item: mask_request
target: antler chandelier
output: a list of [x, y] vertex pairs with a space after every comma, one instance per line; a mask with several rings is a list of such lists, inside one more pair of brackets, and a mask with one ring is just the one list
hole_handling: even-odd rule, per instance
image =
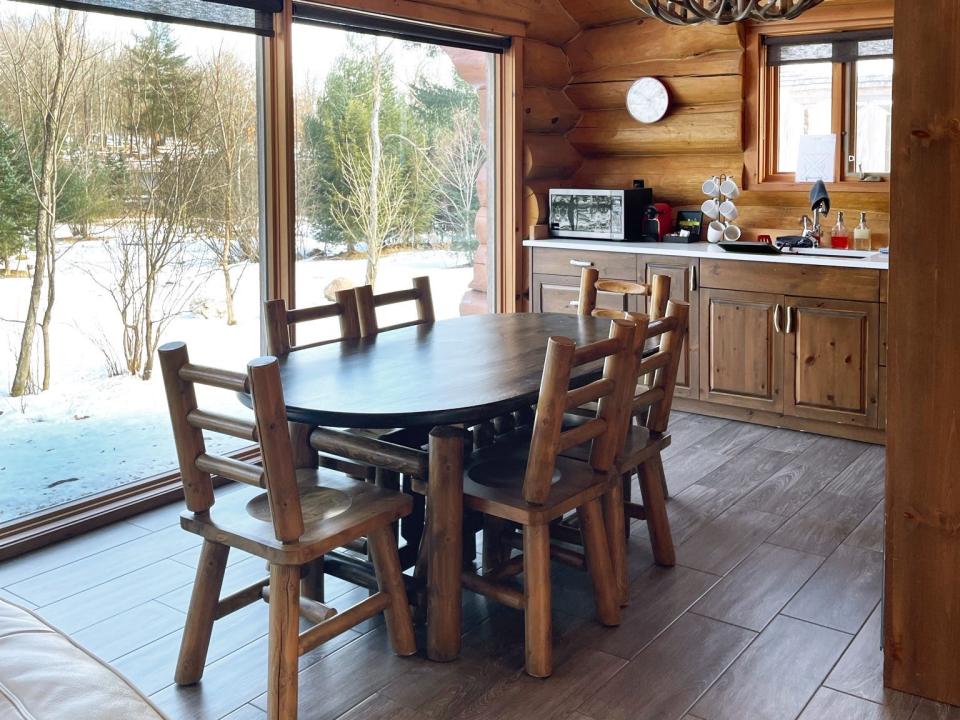
[[804, 12], [821, 3], [824, 0], [630, 0], [631, 4], [648, 16], [676, 25], [692, 25], [704, 23], [723, 25], [746, 20], [765, 22], [794, 19]]

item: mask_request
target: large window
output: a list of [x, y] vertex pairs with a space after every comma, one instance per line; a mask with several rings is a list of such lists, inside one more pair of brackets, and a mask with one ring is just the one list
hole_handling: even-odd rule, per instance
[[[296, 255], [295, 304], [303, 307], [332, 301], [334, 289], [370, 283], [379, 292], [408, 288], [413, 277], [429, 274], [438, 318], [488, 311], [493, 305], [493, 188], [493, 52], [421, 41], [409, 37], [354, 31], [316, 19], [305, 11], [295, 22], [292, 42], [296, 117]], [[330, 336], [336, 327], [303, 329]], [[401, 315], [412, 310], [399, 306], [385, 309]]]
[[[257, 86], [259, 39], [255, 34], [5, 1], [0, 6], [0, 523], [175, 469], [176, 459], [157, 362], [157, 346], [169, 340], [184, 340], [197, 361], [238, 367], [260, 352], [260, 201]], [[240, 407], [222, 392], [210, 397]]]
[[832, 178], [838, 182], [886, 178], [890, 171], [893, 47], [892, 30], [878, 30], [815, 36], [777, 36], [765, 38], [765, 83], [766, 100], [762, 118], [762, 136], [766, 138], [765, 180], [792, 181], [797, 169], [802, 137], [811, 135], [836, 136]]

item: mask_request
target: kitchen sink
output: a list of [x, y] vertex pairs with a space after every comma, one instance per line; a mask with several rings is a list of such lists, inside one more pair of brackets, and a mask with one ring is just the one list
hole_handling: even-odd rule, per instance
[[825, 257], [830, 257], [838, 259], [866, 259], [871, 258], [879, 254], [878, 251], [869, 251], [847, 250], [824, 248], [801, 248], [799, 249], [784, 249], [782, 252], [789, 254], [807, 255]]

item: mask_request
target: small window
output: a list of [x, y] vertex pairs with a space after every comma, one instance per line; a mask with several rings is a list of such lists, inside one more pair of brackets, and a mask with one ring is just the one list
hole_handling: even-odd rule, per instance
[[838, 182], [860, 180], [867, 176], [884, 179], [890, 174], [893, 47], [892, 28], [814, 36], [780, 36], [764, 38], [766, 102], [762, 111], [766, 153], [764, 180], [792, 182], [797, 168], [800, 139], [806, 135], [838, 135], [834, 176]]

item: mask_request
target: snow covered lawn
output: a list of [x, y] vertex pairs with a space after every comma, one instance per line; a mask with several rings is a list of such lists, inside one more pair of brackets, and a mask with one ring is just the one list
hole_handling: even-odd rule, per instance
[[[31, 280], [18, 278], [0, 279], [0, 522], [175, 468], [176, 460], [158, 368], [149, 383], [128, 375], [109, 377], [103, 346], [123, 368], [120, 340], [121, 324], [110, 296], [89, 277], [90, 267], [109, 267], [101, 242], [78, 242], [59, 261], [57, 273], [57, 299], [52, 330], [52, 389], [38, 395], [15, 398], [8, 397], [22, 326], [9, 320], [24, 317]], [[219, 273], [209, 275], [187, 313], [173, 320], [162, 340], [186, 340], [194, 361], [238, 369], [260, 353], [259, 266], [250, 265], [235, 273], [237, 325], [228, 327], [223, 316], [223, 279]], [[413, 276], [430, 275], [438, 318], [455, 317], [473, 272], [456, 253], [441, 251], [391, 253], [381, 259], [378, 292], [408, 287]], [[335, 278], [344, 277], [362, 285], [364, 260], [300, 260], [296, 268], [299, 305], [324, 303], [323, 289]], [[227, 393], [215, 391], [200, 397], [200, 404], [214, 404], [227, 411], [242, 412], [241, 406]], [[399, 306], [392, 311], [401, 315], [412, 311]], [[228, 449], [222, 444], [210, 446], [216, 450]], [[330, 325], [320, 331], [334, 332]]]

